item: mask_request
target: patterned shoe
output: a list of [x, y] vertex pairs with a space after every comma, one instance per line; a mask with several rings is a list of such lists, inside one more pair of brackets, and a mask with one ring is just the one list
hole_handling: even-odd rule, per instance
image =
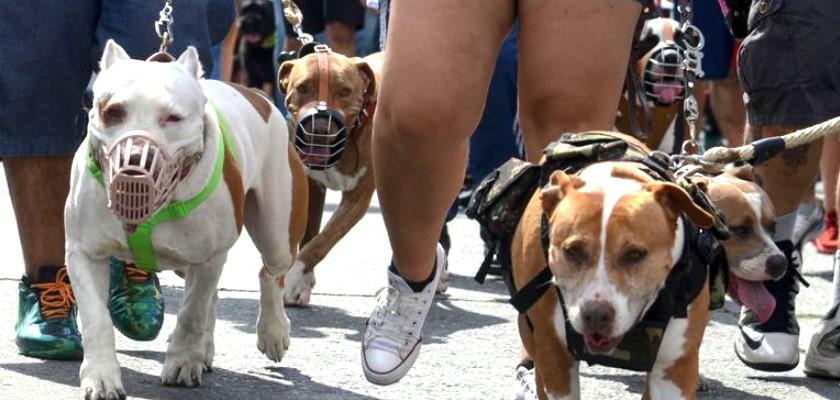
[[83, 355], [81, 339], [76, 320], [77, 308], [65, 267], [42, 267], [40, 273], [44, 282], [35, 284], [26, 276], [22, 276], [19, 288], [19, 302], [18, 319], [15, 327], [16, 333], [16, 343], [21, 354], [28, 356], [40, 358], [68, 360], [81, 360]]
[[134, 340], [143, 341], [150, 341], [156, 338], [162, 326], [164, 315], [164, 302], [157, 276], [139, 269], [133, 264], [126, 264], [115, 258], [110, 259], [110, 294], [109, 309], [114, 326], [124, 335]]

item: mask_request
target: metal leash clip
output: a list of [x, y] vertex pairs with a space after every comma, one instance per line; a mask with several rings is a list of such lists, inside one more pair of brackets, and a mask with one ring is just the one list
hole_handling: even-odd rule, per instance
[[155, 29], [157, 36], [161, 39], [159, 50], [162, 53], [166, 53], [169, 46], [173, 43], [174, 39], [172, 32], [172, 24], [174, 23], [174, 19], [171, 14], [173, 10], [172, 4], [172, 0], [166, 0], [163, 8], [159, 13], [159, 18], [155, 23]]

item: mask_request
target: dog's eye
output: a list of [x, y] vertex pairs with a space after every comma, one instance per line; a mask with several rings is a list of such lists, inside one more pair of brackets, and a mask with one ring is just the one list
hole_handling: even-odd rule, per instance
[[348, 97], [352, 92], [353, 91], [349, 88], [345, 87], [340, 90], [339, 95], [341, 97]]
[[575, 241], [570, 243], [566, 243], [562, 246], [562, 250], [565, 258], [569, 261], [575, 263], [583, 263], [586, 258], [586, 253], [584, 247], [582, 243], [578, 241]]
[[104, 123], [109, 124], [119, 123], [125, 118], [126, 114], [126, 110], [121, 106], [117, 105], [113, 105], [107, 107], [102, 113], [102, 118]]
[[305, 85], [301, 85], [296, 88], [296, 90], [297, 92], [302, 95], [305, 95], [309, 93], [309, 90], [307, 86]]
[[630, 248], [623, 253], [620, 258], [622, 264], [626, 265], [630, 265], [635, 264], [641, 261], [646, 257], [647, 253], [646, 249], [634, 248]]
[[175, 123], [179, 122], [183, 120], [183, 117], [179, 115], [175, 114], [170, 114], [164, 119], [165, 123]]
[[740, 238], [746, 238], [750, 237], [753, 233], [753, 230], [751, 226], [741, 226], [739, 227], [732, 227], [731, 226], [730, 231]]

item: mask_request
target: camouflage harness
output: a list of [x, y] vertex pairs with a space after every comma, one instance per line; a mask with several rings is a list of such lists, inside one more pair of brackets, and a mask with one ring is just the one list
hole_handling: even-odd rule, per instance
[[[629, 161], [641, 163], [643, 172], [658, 180], [674, 182], [668, 156], [661, 153], [649, 154], [618, 137], [605, 133], [565, 134], [546, 148], [544, 162], [539, 165], [512, 159], [479, 184], [467, 209], [467, 216], [478, 220], [490, 237], [491, 249], [476, 276], [476, 281], [483, 282], [493, 256], [497, 255], [502, 267], [502, 276], [512, 296], [510, 302], [525, 319], [529, 327], [534, 329], [526, 311], [553, 286], [565, 314], [566, 347], [576, 360], [637, 371], [650, 371], [655, 363], [660, 344], [671, 318], [686, 318], [688, 306], [702, 290], [709, 272], [711, 295], [710, 309], [722, 308], [725, 289], [724, 277], [728, 274], [725, 259], [717, 239], [726, 237], [728, 233], [717, 209], [691, 181], [679, 182], [696, 203], [714, 216], [716, 223], [712, 229], [702, 231], [685, 219], [685, 244], [683, 253], [667, 277], [665, 284], [648, 310], [625, 335], [614, 351], [608, 355], [593, 355], [586, 350], [582, 335], [575, 331], [569, 321], [565, 302], [558, 287], [553, 284], [553, 274], [547, 265], [534, 277], [523, 285], [518, 285], [512, 280], [510, 250], [511, 239], [525, 207], [533, 193], [546, 183], [552, 172], [559, 169], [569, 174], [576, 173], [588, 165], [603, 161]], [[544, 255], [548, 260], [549, 233], [547, 216], [543, 215], [541, 223], [541, 238]]]

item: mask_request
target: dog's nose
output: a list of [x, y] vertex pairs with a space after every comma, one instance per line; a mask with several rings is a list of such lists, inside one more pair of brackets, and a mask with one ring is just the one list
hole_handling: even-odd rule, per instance
[[598, 300], [594, 300], [592, 301], [587, 301], [582, 308], [581, 313], [585, 327], [592, 332], [601, 333], [605, 333], [611, 330], [615, 315], [615, 309], [609, 302]]
[[786, 272], [788, 264], [786, 257], [779, 255], [773, 255], [767, 258], [765, 265], [767, 275], [772, 279], [776, 279], [782, 276]]

